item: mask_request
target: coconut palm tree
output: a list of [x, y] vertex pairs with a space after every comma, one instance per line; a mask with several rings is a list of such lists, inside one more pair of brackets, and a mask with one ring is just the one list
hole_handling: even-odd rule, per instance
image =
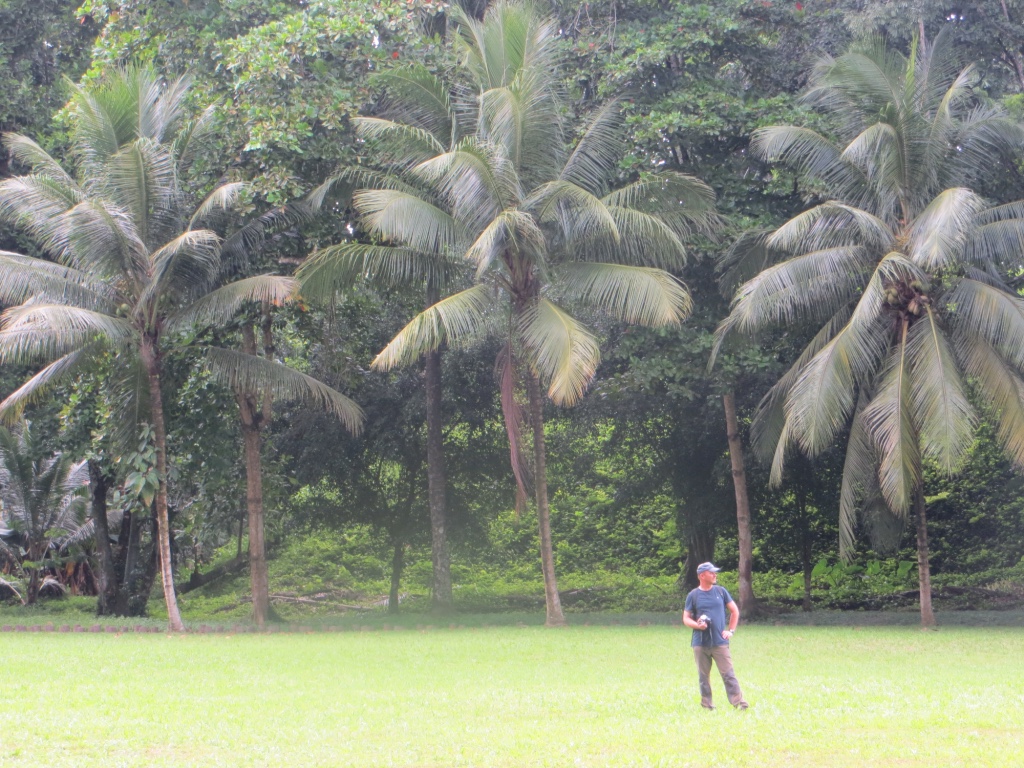
[[[437, 154], [440, 148], [452, 149], [458, 127], [448, 83], [421, 65], [383, 71], [373, 79], [382, 92], [374, 116], [353, 119], [359, 137], [365, 142], [367, 165], [343, 168], [310, 194], [309, 201], [314, 208], [323, 208], [330, 192], [340, 186], [350, 194], [354, 189], [380, 187], [413, 190], [418, 197], [436, 202], [430, 187], [409, 171], [414, 165]], [[415, 251], [406, 247], [364, 243], [353, 240], [318, 250], [296, 272], [304, 298], [326, 302], [333, 301], [338, 294], [362, 282], [384, 291], [402, 287], [417, 287], [424, 291], [425, 307], [429, 307], [454, 290], [468, 284], [472, 274], [468, 263], [461, 261], [440, 241], [433, 249]], [[442, 348], [423, 353], [427, 436], [427, 472], [433, 564], [432, 605], [436, 612], [452, 611], [453, 598], [446, 527], [446, 473], [443, 444], [442, 381]]]
[[[405, 171], [416, 183], [394, 178], [353, 195], [365, 231], [391, 249], [372, 253], [381, 259], [391, 255], [402, 268], [413, 269], [421, 254], [442, 254], [470, 264], [476, 272], [474, 285], [442, 298], [413, 319], [374, 360], [374, 367], [384, 370], [413, 363], [424, 353], [493, 334], [505, 340], [496, 366], [520, 502], [531, 474], [538, 517], [548, 625], [564, 624], [555, 575], [546, 480], [542, 385], [553, 403], [570, 406], [579, 400], [597, 370], [599, 342], [569, 308], [604, 311], [624, 322], [655, 326], [679, 323], [690, 310], [690, 297], [684, 285], [665, 269], [681, 266], [685, 256], [684, 239], [694, 231], [710, 229], [715, 222], [712, 191], [697, 179], [675, 173], [651, 173], [616, 189], [612, 185], [622, 153], [620, 109], [614, 101], [599, 111], [572, 145], [558, 77], [555, 24], [522, 4], [501, 2], [491, 6], [480, 22], [455, 9], [456, 45], [461, 61], [458, 81], [429, 91], [438, 132], [421, 123], [381, 119], [362, 122], [363, 135], [396, 136], [409, 146]], [[516, 392], [525, 389], [533, 443], [532, 463], [525, 461], [520, 441], [524, 426]], [[456, 93], [449, 102], [432, 95]]]
[[21, 539], [25, 554], [24, 568], [28, 577], [26, 604], [34, 604], [38, 596], [41, 581], [42, 563], [50, 549], [63, 540], [89, 538], [92, 528], [86, 524], [88, 472], [86, 461], [75, 463], [69, 455], [58, 453], [47, 457], [28, 421], [22, 421], [13, 431], [0, 427], [0, 526], [9, 529]]
[[[186, 79], [164, 84], [148, 69], [129, 68], [111, 70], [94, 89], [76, 88], [72, 101], [72, 135], [77, 174], [71, 175], [29, 138], [12, 134], [4, 137], [14, 159], [30, 167], [32, 173], [0, 183], [0, 216], [25, 231], [54, 262], [7, 253], [0, 254], [0, 303], [8, 305], [0, 327], [0, 363], [46, 363], [45, 367], [0, 405], [0, 414], [9, 417], [84, 367], [106, 358], [119, 370], [109, 381], [125, 411], [122, 423], [134, 427], [137, 413], [146, 413], [153, 426], [158, 487], [154, 498], [160, 568], [171, 630], [183, 630], [174, 590], [168, 513], [166, 436], [161, 387], [165, 348], [186, 328], [227, 324], [246, 304], [288, 301], [297, 284], [287, 277], [259, 275], [222, 284], [225, 269], [218, 234], [199, 225], [215, 212], [231, 206], [244, 187], [237, 182], [219, 186], [197, 205], [185, 182], [194, 155], [210, 134], [212, 109], [195, 120], [185, 120]], [[229, 350], [211, 349], [206, 359], [212, 373], [232, 389], [311, 399], [353, 426], [359, 419], [358, 409], [339, 393], [278, 363]]]
[[972, 441], [977, 415], [968, 390], [998, 415], [1000, 440], [1011, 458], [1024, 465], [1024, 358], [1019, 341], [1024, 330], [1024, 302], [1007, 282], [1008, 269], [1018, 269], [1024, 240], [1024, 200], [997, 206], [974, 191], [980, 180], [1024, 139], [1020, 126], [975, 94], [976, 70], [958, 65], [948, 34], [938, 36], [926, 54], [918, 48], [905, 57], [876, 38], [857, 45], [839, 59], [825, 58], [815, 66], [807, 98], [835, 121], [836, 141], [805, 127], [779, 126], [762, 129], [752, 137], [752, 150], [760, 157], [794, 167], [826, 198], [771, 232], [749, 234], [736, 251], [763, 260], [761, 272], [738, 288], [731, 313], [719, 329], [720, 337], [732, 330], [749, 333], [773, 325], [809, 324], [819, 330], [795, 363], [763, 400], [754, 425], [755, 440], [773, 456], [772, 479], [779, 481], [788, 448], [814, 456], [848, 433], [840, 512], [840, 546], [846, 557], [852, 550], [858, 517], [881, 526], [916, 518], [922, 624], [933, 625], [923, 477], [925, 462], [954, 474]]

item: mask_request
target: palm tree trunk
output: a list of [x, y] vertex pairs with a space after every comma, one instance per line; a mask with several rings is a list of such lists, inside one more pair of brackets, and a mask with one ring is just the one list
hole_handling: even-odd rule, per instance
[[[265, 626], [270, 614], [269, 587], [265, 541], [265, 522], [262, 483], [261, 439], [260, 428], [267, 409], [258, 407], [254, 396], [241, 392], [236, 392], [236, 399], [239, 406], [245, 458], [249, 539], [249, 552], [253, 615], [254, 623], [261, 628]], [[255, 331], [252, 325], [247, 322], [242, 324], [243, 350], [246, 354], [256, 355]]]
[[[28, 569], [29, 580], [26, 593], [26, 605], [32, 606], [36, 604], [38, 597], [41, 582], [40, 575], [42, 570], [38, 567], [32, 567]], [[30, 561], [37, 563], [42, 559], [42, 555], [37, 553], [37, 547], [31, 546], [28, 553]]]
[[399, 599], [400, 585], [404, 564], [404, 553], [405, 545], [401, 537], [396, 537], [393, 543], [393, 552], [391, 573], [389, 598], [387, 612], [390, 614], [397, 614], [400, 610]]
[[812, 598], [811, 581], [813, 567], [811, 562], [812, 552], [812, 544], [810, 532], [810, 523], [807, 511], [806, 494], [801, 482], [796, 491], [801, 530], [801, 548], [803, 579], [803, 592], [802, 611], [811, 612], [813, 608]]
[[141, 354], [147, 373], [154, 430], [158, 480], [158, 488], [155, 501], [156, 508], [157, 550], [170, 631], [184, 631], [184, 625], [181, 618], [176, 598], [171, 557], [168, 506], [166, 449], [166, 430], [162, 405], [160, 356], [155, 339], [148, 335], [143, 338]]
[[431, 529], [433, 577], [432, 609], [438, 613], [449, 613], [453, 607], [453, 598], [450, 567], [450, 557], [447, 545], [446, 528], [446, 477], [443, 446], [442, 385], [441, 376], [441, 351], [431, 351], [425, 357], [426, 416], [427, 426], [427, 463], [428, 493]]
[[241, 414], [246, 474], [250, 572], [254, 623], [261, 628], [265, 626], [270, 612], [268, 572], [267, 568], [261, 462], [261, 437], [258, 425], [253, 424], [255, 406], [246, 395], [238, 398]]
[[97, 572], [97, 615], [103, 616], [110, 615], [114, 612], [117, 593], [117, 579], [114, 564], [114, 557], [110, 541], [109, 526], [107, 516], [107, 498], [108, 484], [106, 475], [98, 462], [91, 460], [88, 463], [90, 478], [91, 517], [94, 522], [98, 565]]
[[742, 446], [735, 406], [734, 393], [728, 392], [723, 397], [727, 426], [727, 434], [736, 502], [739, 551], [739, 602], [741, 611], [745, 614], [757, 613], [757, 604], [752, 585], [752, 538], [749, 500], [746, 481]]
[[927, 532], [926, 511], [923, 490], [919, 488], [915, 496], [915, 510], [916, 514], [918, 562], [921, 620], [922, 627], [928, 628], [936, 625], [936, 620], [932, 606], [930, 576], [929, 551]]
[[545, 587], [546, 619], [546, 626], [564, 626], [566, 622], [562, 609], [556, 579], [550, 524], [550, 513], [546, 482], [546, 460], [543, 418], [543, 409], [539, 381], [533, 370], [526, 372], [526, 378], [533, 431], [533, 440], [535, 471], [535, 489], [539, 528], [541, 561]]

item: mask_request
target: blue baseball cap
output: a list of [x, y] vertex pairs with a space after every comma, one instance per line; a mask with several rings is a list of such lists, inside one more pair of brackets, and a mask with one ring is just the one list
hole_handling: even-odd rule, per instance
[[706, 572], [711, 572], [718, 573], [721, 569], [715, 566], [710, 562], [705, 562], [697, 565], [696, 573], [699, 574]]

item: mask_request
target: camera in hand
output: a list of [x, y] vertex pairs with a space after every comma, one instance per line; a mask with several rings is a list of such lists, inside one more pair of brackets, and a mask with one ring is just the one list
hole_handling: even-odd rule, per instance
[[697, 620], [698, 623], [706, 624], [709, 629], [712, 623], [710, 618], [706, 614], [702, 614]]

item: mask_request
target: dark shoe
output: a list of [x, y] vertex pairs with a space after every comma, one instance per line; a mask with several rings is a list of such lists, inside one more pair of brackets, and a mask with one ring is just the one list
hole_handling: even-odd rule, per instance
[[746, 701], [742, 701], [735, 705], [736, 710], [744, 710], [748, 709], [749, 705]]

